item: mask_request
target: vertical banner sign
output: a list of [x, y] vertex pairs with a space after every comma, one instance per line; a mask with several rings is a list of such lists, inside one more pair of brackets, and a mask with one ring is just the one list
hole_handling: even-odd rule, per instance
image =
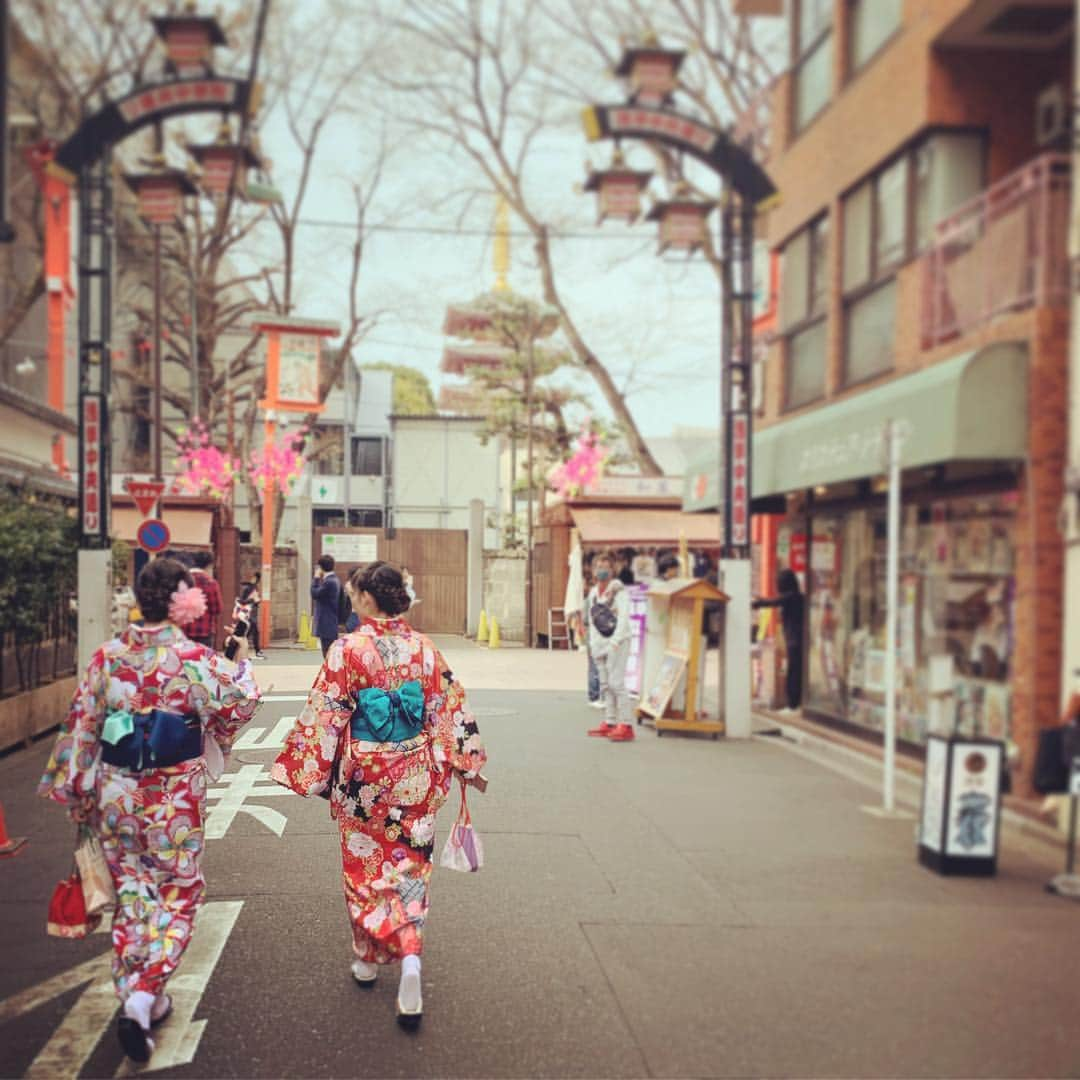
[[103, 395], [99, 393], [85, 393], [81, 395], [80, 412], [81, 435], [80, 440], [81, 454], [79, 476], [80, 529], [84, 545], [91, 542], [104, 547], [108, 537], [108, 498], [104, 483], [105, 430], [106, 425]]
[[738, 413], [731, 416], [732, 429], [731, 442], [731, 488], [729, 506], [729, 512], [731, 520], [731, 543], [737, 547], [744, 547], [749, 545], [750, 510], [749, 505], [749, 439], [750, 425], [746, 413]]

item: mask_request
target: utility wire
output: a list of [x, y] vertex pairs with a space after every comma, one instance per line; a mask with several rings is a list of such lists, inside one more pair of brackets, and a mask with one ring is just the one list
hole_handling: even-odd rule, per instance
[[[498, 234], [495, 229], [487, 228], [405, 225], [385, 223], [376, 223], [363, 226], [363, 232], [383, 232], [426, 235], [436, 235], [491, 238]], [[548, 237], [556, 239], [631, 241], [642, 243], [648, 239], [643, 234], [590, 232], [573, 232], [551, 231]], [[314, 227], [347, 229], [355, 233], [357, 222], [331, 219], [301, 217], [298, 224]], [[513, 239], [533, 240], [533, 234], [526, 230], [511, 230], [508, 235]]]

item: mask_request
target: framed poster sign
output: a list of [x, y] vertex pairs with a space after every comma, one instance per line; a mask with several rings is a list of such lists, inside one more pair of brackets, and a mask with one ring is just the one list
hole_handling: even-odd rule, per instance
[[643, 695], [638, 708], [639, 713], [651, 716], [655, 719], [662, 718], [685, 671], [687, 661], [685, 656], [671, 652], [665, 652], [652, 686]]
[[315, 405], [319, 403], [320, 355], [320, 335], [290, 332], [280, 334], [279, 357], [279, 375], [276, 400], [292, 404]]

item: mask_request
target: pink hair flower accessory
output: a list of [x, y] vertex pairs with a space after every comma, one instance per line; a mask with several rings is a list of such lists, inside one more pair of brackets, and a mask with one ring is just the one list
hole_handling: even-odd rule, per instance
[[192, 623], [205, 614], [207, 607], [205, 596], [202, 590], [197, 587], [190, 587], [182, 580], [170, 598], [169, 617], [172, 622], [182, 627]]

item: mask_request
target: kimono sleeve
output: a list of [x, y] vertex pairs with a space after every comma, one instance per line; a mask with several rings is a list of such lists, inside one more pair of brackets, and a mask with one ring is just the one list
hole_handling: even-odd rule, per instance
[[109, 677], [105, 652], [100, 648], [93, 656], [85, 674], [76, 691], [67, 717], [62, 723], [37, 791], [39, 796], [72, 806], [95, 794], [99, 753], [99, 737], [106, 714], [106, 697]]
[[333, 769], [341, 738], [347, 729], [353, 712], [357, 692], [363, 680], [355, 654], [345, 639], [338, 639], [330, 647], [304, 707], [286, 738], [284, 748], [271, 767], [271, 779], [305, 797], [323, 794], [331, 782]]
[[233, 663], [221, 654], [206, 649], [203, 659], [195, 662], [198, 670], [194, 673], [198, 682], [208, 693], [209, 699], [205, 704], [203, 719], [205, 731], [214, 738], [224, 753], [228, 753], [240, 729], [251, 720], [260, 705], [261, 693], [255, 679], [252, 665], [246, 660]]
[[464, 689], [454, 676], [442, 655], [436, 649], [434, 679], [438, 688], [430, 700], [428, 720], [433, 729], [433, 746], [436, 763], [443, 767], [448, 766], [469, 780], [480, 772], [487, 760], [487, 754], [481, 739], [476, 721], [468, 707]]

